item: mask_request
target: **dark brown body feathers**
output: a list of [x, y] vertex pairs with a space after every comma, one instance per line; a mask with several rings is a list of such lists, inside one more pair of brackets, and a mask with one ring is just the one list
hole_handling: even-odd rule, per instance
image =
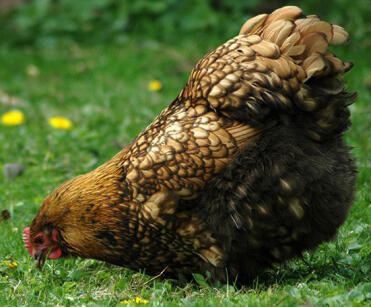
[[186, 86], [172, 104], [166, 109], [129, 145], [109, 161], [90, 173], [78, 177], [64, 184], [47, 197], [31, 226], [31, 237], [49, 226], [59, 229], [63, 254], [98, 259], [135, 269], [144, 269], [152, 275], [164, 271], [165, 276], [188, 278], [192, 273], [209, 271], [214, 280], [226, 281], [226, 271], [231, 279], [238, 277], [241, 282], [247, 282], [272, 263], [284, 261], [333, 238], [339, 226], [344, 222], [353, 199], [356, 169], [348, 148], [342, 141], [342, 133], [350, 126], [348, 106], [357, 97], [345, 91], [342, 75], [351, 68], [351, 64], [343, 62], [327, 50], [329, 44], [342, 44], [348, 40], [348, 34], [340, 27], [320, 20], [315, 16], [304, 16], [298, 7], [286, 7], [269, 14], [260, 15], [246, 22], [239, 35], [206, 55], [195, 67]]

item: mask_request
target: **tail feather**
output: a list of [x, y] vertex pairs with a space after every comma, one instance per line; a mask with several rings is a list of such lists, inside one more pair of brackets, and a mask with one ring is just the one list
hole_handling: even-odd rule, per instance
[[259, 127], [265, 127], [268, 120], [277, 121], [277, 117], [284, 124], [293, 123], [311, 138], [320, 141], [333, 136], [334, 133], [340, 133], [349, 126], [349, 112], [345, 109], [355, 98], [347, 98], [342, 77], [353, 65], [349, 62], [344, 62], [327, 49], [330, 44], [338, 45], [347, 42], [349, 37], [346, 31], [340, 27], [321, 20], [315, 16], [304, 16], [300, 7], [289, 6], [277, 10], [270, 14], [263, 14], [250, 19], [243, 25], [239, 35], [207, 54], [195, 67], [184, 90], [179, 94], [178, 101], [190, 100], [194, 103], [207, 103], [214, 111], [218, 110], [223, 116]]
[[349, 125], [349, 111], [345, 108], [356, 100], [356, 93], [346, 93], [342, 75], [352, 68], [353, 64], [349, 62], [344, 62], [328, 50], [329, 45], [341, 45], [349, 41], [349, 34], [341, 27], [321, 20], [315, 15], [304, 16], [300, 8], [293, 6], [287, 6], [268, 14], [263, 14], [250, 19], [241, 28], [240, 35], [258, 35], [265, 39], [274, 43], [279, 47], [282, 56], [291, 58], [304, 72], [302, 81], [304, 84], [296, 95], [295, 103], [300, 110], [304, 111], [299, 118], [308, 134], [312, 138], [319, 141], [335, 133], [342, 133]]
[[349, 63], [343, 62], [328, 51], [328, 45], [341, 45], [345, 43], [349, 40], [349, 34], [341, 27], [321, 20], [315, 15], [304, 16], [300, 8], [293, 6], [287, 6], [273, 12], [272, 14], [262, 14], [248, 20], [240, 30], [240, 34], [249, 35], [256, 34], [274, 43], [280, 47], [282, 54], [293, 58], [297, 64], [301, 64], [307, 74], [307, 80], [313, 76], [321, 77], [326, 75], [343, 73], [349, 70]]

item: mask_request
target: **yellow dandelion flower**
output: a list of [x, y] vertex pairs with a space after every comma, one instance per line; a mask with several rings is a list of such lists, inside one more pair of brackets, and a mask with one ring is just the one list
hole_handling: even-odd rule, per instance
[[17, 262], [13, 261], [8, 261], [6, 260], [2, 262], [2, 264], [7, 266], [11, 269], [13, 269], [17, 267], [18, 266]]
[[13, 110], [3, 114], [1, 118], [1, 122], [3, 125], [12, 126], [19, 125], [23, 123], [24, 121], [24, 113], [18, 110]]
[[72, 126], [72, 122], [68, 119], [64, 117], [51, 117], [48, 121], [49, 125], [50, 125], [56, 129], [70, 129]]
[[32, 77], [35, 77], [39, 75], [39, 69], [34, 65], [29, 65], [26, 69], [27, 74]]
[[132, 299], [128, 299], [120, 301], [121, 304], [131, 304], [133, 305], [142, 304], [144, 305], [148, 303], [149, 301], [140, 297], [136, 297], [134, 300], [134, 298]]
[[148, 302], [148, 300], [138, 297], [135, 298], [135, 303], [140, 304], [147, 304]]
[[154, 81], [149, 82], [148, 87], [149, 91], [158, 91], [162, 89], [162, 84], [161, 82], [157, 80], [152, 80]]

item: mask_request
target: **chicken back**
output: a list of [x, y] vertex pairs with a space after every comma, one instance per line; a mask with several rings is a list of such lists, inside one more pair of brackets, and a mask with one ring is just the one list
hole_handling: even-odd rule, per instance
[[41, 268], [46, 258], [73, 256], [97, 259], [136, 270], [143, 269], [148, 273], [183, 279], [191, 277], [193, 273], [209, 273], [214, 281], [237, 280], [247, 283], [263, 270], [273, 264], [282, 262], [333, 238], [339, 226], [344, 222], [353, 199], [356, 174], [354, 161], [342, 139], [342, 133], [350, 126], [348, 106], [356, 99], [356, 94], [346, 92], [342, 76], [353, 66], [348, 62], [343, 62], [328, 50], [328, 44], [339, 45], [348, 41], [348, 35], [341, 27], [322, 21], [314, 15], [304, 16], [300, 8], [291, 6], [249, 19], [242, 27], [240, 34], [209, 53], [195, 66], [185, 87], [174, 101], [131, 143], [111, 159], [93, 171], [70, 180], [60, 186], [45, 199], [30, 228], [25, 229], [24, 238], [28, 251], [37, 260], [37, 266]]

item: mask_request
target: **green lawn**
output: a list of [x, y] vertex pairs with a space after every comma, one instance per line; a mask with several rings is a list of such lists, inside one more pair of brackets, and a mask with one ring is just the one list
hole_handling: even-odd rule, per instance
[[[152, 279], [147, 275], [95, 261], [76, 259], [48, 261], [42, 272], [38, 272], [23, 246], [21, 234], [36, 213], [44, 197], [61, 183], [70, 178], [93, 169], [111, 157], [150, 123], [156, 114], [174, 99], [185, 83], [191, 68], [206, 51], [220, 41], [197, 47], [190, 42], [182, 42], [182, 46], [165, 46], [149, 42], [133, 43], [122, 47], [104, 46], [92, 48], [73, 46], [49, 50], [17, 49], [0, 49], [0, 114], [15, 108], [22, 111], [26, 118], [24, 125], [10, 127], [0, 125], [0, 169], [7, 163], [20, 163], [27, 168], [22, 175], [9, 182], [0, 174], [0, 210], [9, 209], [12, 218], [0, 222], [0, 306], [41, 305], [59, 306], [72, 305], [118, 305], [121, 301], [138, 297], [148, 300], [147, 306], [214, 306], [218, 305], [257, 306], [365, 306], [371, 303], [371, 209], [371, 160], [369, 142], [371, 138], [371, 76], [370, 57], [366, 50], [344, 49], [340, 51], [343, 58], [355, 60], [356, 65], [347, 78], [350, 89], [359, 91], [359, 100], [352, 107], [353, 125], [346, 137], [358, 161], [359, 171], [356, 199], [346, 223], [340, 230], [336, 240], [322, 245], [313, 253], [306, 253], [303, 260], [295, 260], [266, 272], [250, 287], [237, 288], [232, 285], [209, 286], [202, 279], [186, 285], [179, 285], [175, 281]], [[56, 130], [48, 125], [47, 120], [53, 116], [65, 116], [73, 122], [72, 130]], [[163, 87], [162, 91], [152, 92], [147, 89], [150, 80], [161, 80]], [[35, 65], [40, 72], [36, 77], [27, 74], [30, 65]], [[16, 268], [8, 267], [6, 260], [18, 263]]]

